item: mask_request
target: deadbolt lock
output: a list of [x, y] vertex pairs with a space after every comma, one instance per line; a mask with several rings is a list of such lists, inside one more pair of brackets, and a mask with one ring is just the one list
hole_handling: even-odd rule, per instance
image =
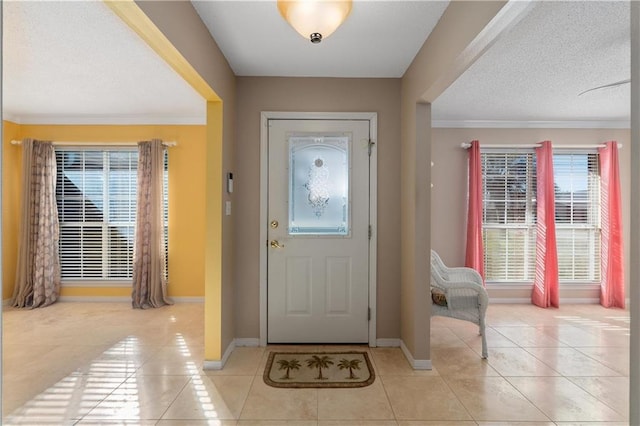
[[279, 224], [280, 223], [276, 220], [272, 220], [270, 223], [270, 227], [273, 229], [274, 229], [278, 228]]

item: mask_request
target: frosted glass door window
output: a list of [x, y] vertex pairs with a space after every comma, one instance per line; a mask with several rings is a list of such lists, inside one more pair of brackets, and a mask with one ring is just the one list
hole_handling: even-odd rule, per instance
[[289, 224], [288, 229], [290, 235], [349, 235], [349, 143], [350, 138], [346, 136], [334, 137], [306, 137], [290, 137], [289, 142], [289, 161], [290, 165], [289, 192]]

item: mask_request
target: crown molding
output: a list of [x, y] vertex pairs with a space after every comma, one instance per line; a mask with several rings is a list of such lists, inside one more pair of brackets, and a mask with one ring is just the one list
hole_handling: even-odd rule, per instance
[[17, 124], [48, 125], [206, 125], [206, 118], [204, 115], [200, 116], [183, 116], [161, 115], [137, 115], [133, 114], [127, 115], [49, 115], [45, 114], [41, 115], [19, 115], [3, 113], [3, 120], [11, 121]]
[[2, 115], [2, 120], [4, 121], [8, 121], [17, 124], [22, 124], [20, 120], [20, 117], [10, 113], [3, 112]]
[[630, 120], [625, 120], [577, 121], [521, 121], [499, 120], [432, 120], [432, 128], [565, 128], [588, 129], [630, 129]]

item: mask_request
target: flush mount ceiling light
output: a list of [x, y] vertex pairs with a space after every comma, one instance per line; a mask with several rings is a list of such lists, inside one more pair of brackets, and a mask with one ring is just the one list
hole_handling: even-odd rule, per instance
[[277, 3], [279, 11], [286, 21], [300, 34], [315, 44], [321, 42], [323, 38], [327, 38], [341, 25], [350, 13], [352, 6], [352, 0], [278, 0]]

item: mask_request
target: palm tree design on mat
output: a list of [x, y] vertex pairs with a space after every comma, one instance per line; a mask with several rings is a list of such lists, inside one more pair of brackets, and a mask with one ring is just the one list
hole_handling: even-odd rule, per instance
[[331, 357], [324, 355], [322, 356], [314, 355], [306, 360], [308, 368], [318, 368], [318, 377], [315, 378], [318, 380], [326, 380], [327, 378], [322, 375], [322, 368], [329, 368], [329, 366], [334, 364]]
[[283, 359], [279, 360], [278, 361], [279, 366], [280, 364], [279, 370], [286, 370], [286, 371], [285, 375], [280, 379], [290, 379], [290, 370], [298, 370], [301, 366], [300, 362], [296, 359], [287, 360]]
[[353, 374], [353, 370], [359, 370], [361, 361], [362, 360], [356, 359], [349, 360], [345, 359], [341, 359], [338, 365], [339, 369], [342, 370], [348, 369], [349, 371], [349, 375], [348, 379], [358, 379], [358, 377]]

